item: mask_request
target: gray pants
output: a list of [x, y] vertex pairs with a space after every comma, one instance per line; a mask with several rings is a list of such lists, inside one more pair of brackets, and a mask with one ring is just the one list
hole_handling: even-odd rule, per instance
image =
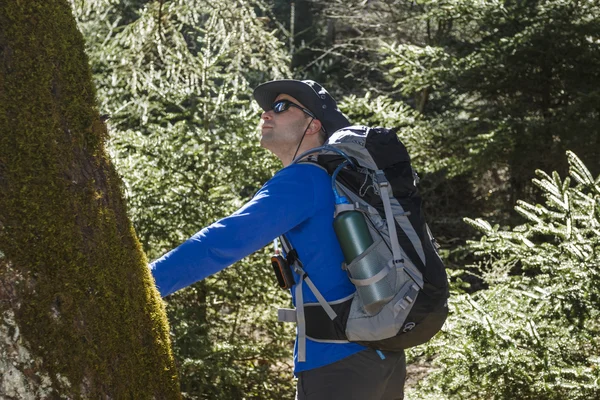
[[367, 349], [332, 364], [299, 373], [297, 387], [296, 400], [402, 400], [404, 396], [404, 384], [406, 377], [406, 362], [404, 352], [383, 352], [385, 359], [381, 359], [377, 352], [371, 349]]

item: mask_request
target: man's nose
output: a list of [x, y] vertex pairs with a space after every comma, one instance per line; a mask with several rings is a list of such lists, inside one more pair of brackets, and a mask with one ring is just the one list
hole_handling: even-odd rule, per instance
[[261, 115], [261, 119], [265, 120], [270, 120], [273, 118], [272, 114], [272, 110], [268, 110], [270, 111], [264, 111]]

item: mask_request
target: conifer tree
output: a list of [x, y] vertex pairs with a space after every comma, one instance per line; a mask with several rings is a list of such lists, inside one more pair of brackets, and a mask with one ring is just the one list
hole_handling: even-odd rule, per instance
[[573, 152], [566, 152], [571, 174], [563, 180], [556, 171], [550, 175], [540, 170], [536, 171], [537, 178], [533, 182], [546, 200], [542, 205], [519, 201], [516, 210], [525, 220], [523, 224], [505, 230], [482, 219], [467, 219], [467, 223], [483, 233], [481, 240], [471, 243], [471, 249], [484, 258], [478, 269], [489, 288], [470, 295], [454, 295], [451, 314], [443, 334], [434, 341], [429, 349], [437, 352], [434, 371], [422, 385], [419, 394], [423, 398], [557, 399], [591, 399], [600, 397], [600, 340], [600, 177], [595, 178]]

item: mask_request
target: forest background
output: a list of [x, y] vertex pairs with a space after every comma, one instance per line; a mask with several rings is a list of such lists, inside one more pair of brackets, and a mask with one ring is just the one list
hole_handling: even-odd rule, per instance
[[[426, 345], [409, 350], [408, 399], [585, 399], [600, 398], [600, 5], [594, 1], [535, 0], [527, 1], [452, 0], [430, 1], [291, 1], [287, 0], [213, 1], [72, 0], [71, 7], [86, 45], [100, 112], [108, 127], [108, 150], [124, 185], [128, 213], [148, 260], [155, 259], [210, 223], [238, 209], [280, 166], [279, 161], [258, 146], [260, 111], [250, 95], [257, 84], [276, 78], [312, 79], [321, 83], [338, 99], [340, 107], [353, 123], [400, 128], [398, 134], [408, 149], [417, 172], [430, 226], [440, 245], [452, 284], [451, 314], [442, 332]], [[166, 299], [173, 353], [184, 399], [293, 399], [294, 390], [291, 360], [294, 331], [276, 321], [276, 307], [290, 305], [289, 295], [277, 289], [265, 248], [231, 267]]]

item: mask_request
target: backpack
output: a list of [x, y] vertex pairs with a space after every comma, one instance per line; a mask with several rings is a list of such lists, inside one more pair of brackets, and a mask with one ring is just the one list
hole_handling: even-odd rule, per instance
[[[335, 132], [323, 146], [307, 151], [293, 162], [311, 162], [326, 170], [332, 177], [338, 192], [349, 200], [348, 204], [336, 205], [336, 213], [350, 209], [360, 211], [364, 215], [373, 243], [349, 264], [341, 266], [349, 271], [369, 271], [368, 276], [354, 277], [349, 273], [349, 278], [358, 290], [351, 296], [328, 303], [311, 281], [293, 247], [284, 234], [280, 239], [289, 264], [301, 278], [295, 289], [296, 309], [279, 309], [279, 321], [296, 322], [298, 334], [298, 361], [305, 361], [305, 342], [307, 337], [315, 341], [336, 343], [356, 342], [378, 350], [398, 351], [427, 342], [440, 330], [447, 317], [449, 289], [444, 265], [437, 252], [437, 245], [425, 221], [422, 209], [422, 201], [416, 186], [418, 178], [412, 168], [406, 147], [399, 140], [394, 129], [351, 126]], [[303, 303], [302, 284], [307, 284], [319, 303]]]

